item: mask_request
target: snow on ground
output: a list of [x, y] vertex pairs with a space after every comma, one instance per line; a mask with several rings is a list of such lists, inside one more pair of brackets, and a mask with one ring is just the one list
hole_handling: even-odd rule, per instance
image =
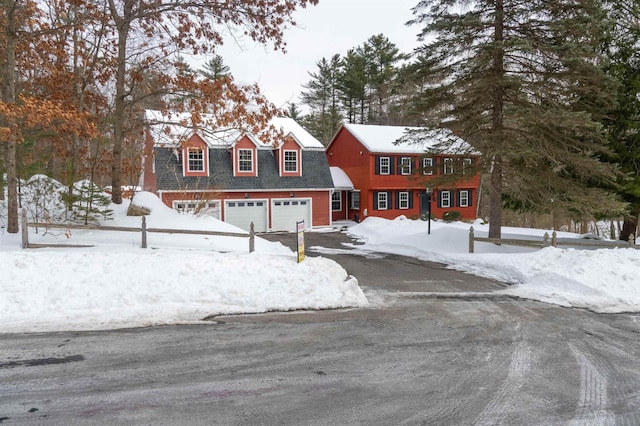
[[[454, 223], [431, 222], [431, 234], [427, 234], [427, 222], [400, 217], [392, 221], [371, 217], [349, 229], [349, 234], [365, 243], [357, 246], [360, 250], [391, 253], [410, 256], [425, 260], [445, 263], [451, 268], [513, 284], [502, 293], [569, 307], [581, 307], [604, 313], [629, 312], [640, 312], [640, 251], [633, 248], [591, 249], [556, 248], [552, 247], [540, 249], [475, 242], [475, 253], [468, 254], [468, 242], [470, 224], [460, 222]], [[542, 237], [547, 230], [504, 227], [502, 231], [502, 238]], [[477, 221], [473, 224], [475, 236], [487, 236], [489, 226]], [[580, 238], [577, 234], [558, 232], [558, 238]]]
[[[45, 248], [20, 250], [20, 234], [3, 233], [0, 238], [0, 332], [29, 332], [63, 330], [85, 330], [196, 322], [211, 314], [254, 313], [275, 310], [317, 309], [364, 306], [368, 303], [355, 278], [347, 276], [346, 271], [334, 261], [320, 257], [308, 258], [298, 264], [296, 254], [281, 244], [256, 238], [254, 253], [249, 253], [249, 238], [148, 233], [148, 249], [141, 249], [141, 234], [137, 232], [50, 230], [44, 236], [42, 229], [38, 235], [31, 229], [30, 243], [95, 244], [90, 248]], [[169, 209], [150, 193], [138, 193], [133, 203], [152, 209], [146, 220], [148, 228], [194, 229], [227, 232], [245, 232], [238, 228], [210, 217], [196, 217]], [[141, 217], [126, 217], [127, 201], [121, 205], [112, 205], [115, 219], [104, 224], [111, 226], [141, 227]]]
[[[256, 252], [249, 253], [248, 239], [238, 237], [148, 233], [148, 249], [142, 249], [140, 233], [69, 230], [49, 230], [44, 234], [42, 229], [37, 233], [30, 229], [30, 243], [40, 242], [95, 245], [90, 248], [49, 248], [20, 250], [20, 234], [0, 233], [0, 332], [30, 332], [64, 330], [86, 330], [197, 322], [210, 315], [237, 313], [255, 313], [276, 310], [317, 309], [367, 306], [368, 302], [357, 281], [335, 262], [322, 257], [309, 257], [297, 264], [296, 254], [281, 244], [256, 238]], [[384, 253], [394, 253], [447, 264], [451, 268], [513, 284], [502, 293], [564, 306], [588, 308], [598, 312], [640, 312], [640, 252], [630, 248], [589, 250], [552, 248], [536, 249], [475, 242], [475, 253], [468, 254], [469, 223], [432, 222], [429, 235], [426, 222], [402, 217], [392, 220], [371, 217], [350, 227], [348, 233], [364, 244], [347, 246], [343, 250], [373, 258]], [[152, 209], [146, 219], [148, 228], [188, 229], [241, 232], [238, 228], [212, 218], [179, 213], [165, 206], [153, 194], [141, 192], [135, 195], [134, 204]], [[114, 217], [104, 225], [139, 227], [142, 218], [126, 216], [127, 202], [113, 206]], [[546, 230], [503, 227], [503, 237], [541, 238]], [[473, 224], [477, 236], [485, 236], [489, 227], [477, 221]], [[558, 237], [579, 238], [577, 234], [559, 233]], [[312, 248], [321, 253], [323, 248]]]

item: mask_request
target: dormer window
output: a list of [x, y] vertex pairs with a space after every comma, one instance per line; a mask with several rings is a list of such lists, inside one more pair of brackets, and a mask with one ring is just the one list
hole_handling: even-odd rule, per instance
[[187, 167], [189, 172], [202, 172], [205, 170], [204, 155], [204, 150], [197, 148], [188, 148], [188, 158]]
[[298, 172], [297, 152], [298, 151], [284, 151], [284, 171], [287, 172]]
[[253, 172], [253, 151], [249, 149], [238, 149], [238, 171], [243, 172]]

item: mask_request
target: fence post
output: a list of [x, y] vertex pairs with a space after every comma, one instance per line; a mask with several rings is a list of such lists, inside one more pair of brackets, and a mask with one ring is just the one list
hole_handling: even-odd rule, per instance
[[474, 230], [473, 226], [470, 227], [469, 236], [469, 253], [474, 253]]
[[142, 236], [142, 248], [147, 248], [147, 240], [146, 221], [146, 217], [144, 216], [142, 216], [142, 224], [141, 228]]
[[22, 228], [21, 232], [22, 238], [22, 249], [24, 249], [29, 248], [28, 235], [28, 229], [27, 218], [26, 209], [23, 208], [21, 212], [21, 224]]
[[250, 225], [249, 240], [249, 251], [250, 253], [254, 252], [255, 246], [255, 237], [254, 224], [252, 221]]
[[545, 247], [549, 247], [550, 244], [549, 239], [549, 235], [546, 231], [543, 237], [543, 248]]
[[628, 245], [631, 247], [635, 245], [635, 236], [632, 234], [630, 234], [628, 240]]
[[557, 247], [557, 234], [555, 230], [554, 230], [552, 234], [552, 239], [551, 243], [553, 247]]

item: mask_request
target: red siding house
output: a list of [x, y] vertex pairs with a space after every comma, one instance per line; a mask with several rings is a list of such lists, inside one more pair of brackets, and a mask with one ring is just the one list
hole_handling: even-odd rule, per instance
[[[325, 150], [331, 169], [338, 168], [345, 173], [354, 189], [336, 189], [332, 195], [332, 220], [344, 219], [361, 220], [369, 216], [393, 219], [401, 215], [411, 218], [425, 217], [430, 203], [432, 217], [442, 218], [446, 211], [459, 211], [464, 219], [475, 219], [477, 215], [477, 203], [480, 180], [478, 175], [469, 172], [470, 176], [451, 186], [434, 188], [429, 185], [429, 180], [441, 174], [453, 174], [457, 167], [467, 168], [470, 172], [477, 157], [466, 143], [446, 130], [428, 131], [428, 137], [419, 143], [395, 143], [407, 133], [408, 128], [399, 126], [343, 124]], [[454, 147], [443, 151], [436, 149], [446, 139], [453, 142]]]
[[145, 134], [145, 152], [142, 182], [143, 190], [156, 193], [165, 204], [180, 211], [205, 211], [217, 218], [248, 231], [252, 222], [256, 232], [296, 230], [296, 222], [304, 220], [306, 228], [329, 226], [331, 222], [331, 194], [333, 190], [333, 181], [323, 145], [290, 118], [274, 118], [270, 124], [282, 131], [284, 137], [276, 146], [262, 141], [254, 135], [233, 130], [215, 131], [208, 129], [194, 129], [183, 125], [185, 116], [166, 117], [157, 111], [147, 111], [145, 115], [148, 125]]

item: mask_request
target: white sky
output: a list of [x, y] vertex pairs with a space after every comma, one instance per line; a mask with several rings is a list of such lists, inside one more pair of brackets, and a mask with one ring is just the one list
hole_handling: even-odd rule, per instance
[[419, 0], [320, 0], [318, 5], [298, 10], [294, 15], [298, 26], [286, 30], [287, 54], [276, 52], [269, 47], [257, 46], [249, 41], [241, 42], [243, 46], [229, 40], [220, 52], [224, 60], [237, 80], [244, 83], [252, 83], [257, 82], [268, 99], [279, 107], [284, 107], [287, 102], [299, 103], [299, 96], [303, 85], [309, 81], [308, 72], [317, 72], [316, 63], [324, 57], [328, 59], [335, 54], [345, 55], [347, 50], [361, 45], [373, 35], [383, 34], [404, 53], [411, 53], [418, 44], [416, 35], [419, 31], [418, 27], [408, 27], [404, 24], [412, 18], [411, 8], [417, 4]]
[[[92, 248], [20, 249], [20, 234], [0, 234], [0, 333], [124, 328], [163, 324], [196, 323], [211, 314], [256, 313], [274, 310], [316, 309], [367, 306], [385, 308], [385, 293], [363, 286], [337, 263], [325, 257], [308, 257], [301, 263], [296, 263], [296, 254], [281, 244], [257, 238], [255, 253], [249, 254], [247, 238], [149, 233], [149, 249], [140, 248], [140, 233], [71, 230], [67, 236], [62, 230], [35, 235], [32, 229], [30, 241], [96, 245]], [[617, 249], [581, 250], [553, 248], [535, 249], [476, 242], [476, 253], [468, 254], [469, 223], [433, 222], [428, 235], [426, 222], [400, 217], [393, 221], [371, 217], [351, 227], [349, 233], [365, 245], [347, 245], [341, 250], [308, 247], [307, 251], [339, 253], [343, 252], [375, 258], [384, 253], [395, 253], [443, 263], [460, 270], [511, 284], [507, 289], [497, 292], [569, 307], [584, 307], [600, 312], [640, 312], [640, 259], [637, 250], [631, 248]], [[181, 214], [165, 206], [152, 194], [143, 192], [136, 195], [133, 203], [151, 208], [147, 221], [149, 227], [243, 232], [231, 225], [212, 218]], [[111, 206], [116, 213], [108, 225], [140, 226], [140, 217], [126, 217], [127, 202]], [[515, 234], [541, 237], [545, 230], [503, 227], [503, 237]], [[475, 221], [476, 236], [486, 236], [488, 226]], [[575, 234], [561, 233], [560, 237], [577, 238]], [[0, 209], [6, 209], [6, 201], [0, 201]]]

